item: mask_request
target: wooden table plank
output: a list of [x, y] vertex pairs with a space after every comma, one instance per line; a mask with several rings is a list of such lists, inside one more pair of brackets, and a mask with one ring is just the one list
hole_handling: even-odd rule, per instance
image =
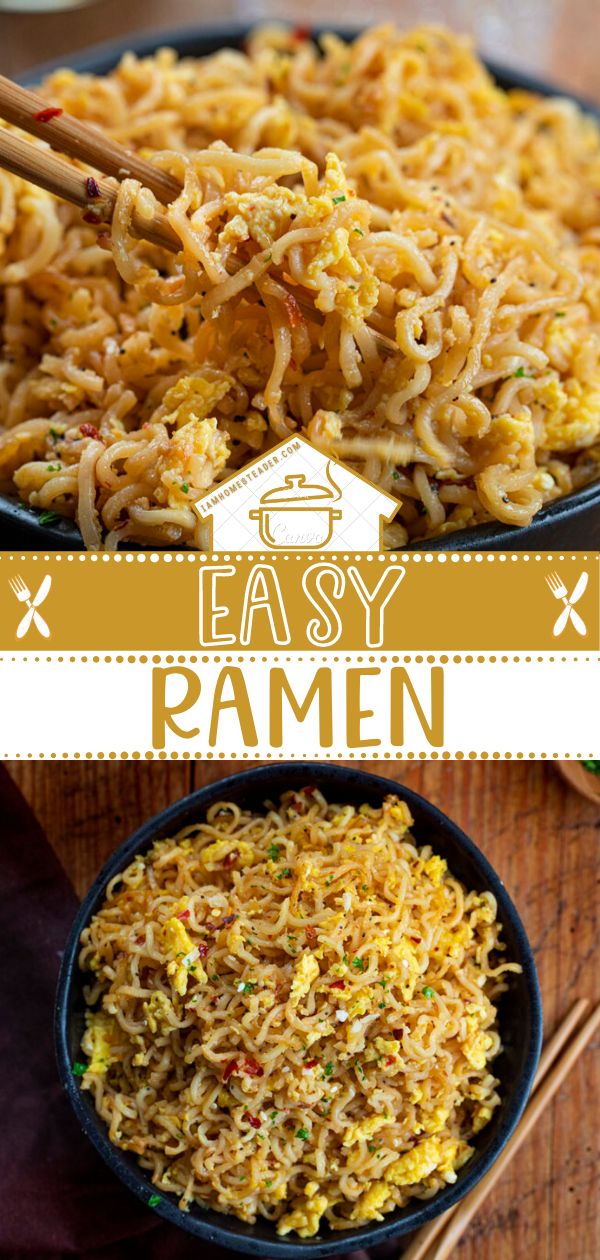
[[444, 22], [459, 31], [469, 31], [488, 56], [554, 79], [558, 84], [596, 100], [600, 99], [600, 85], [597, 69], [597, 51], [600, 44], [600, 6], [596, 0], [472, 0], [403, 1], [400, 7], [391, 0], [374, 0], [366, 9], [361, 0], [345, 0], [343, 8], [334, 2], [327, 9], [317, 0], [264, 0], [259, 9], [247, 0], [221, 0], [217, 10], [202, 0], [160, 0], [105, 0], [62, 13], [0, 13], [2, 39], [0, 63], [3, 73], [13, 75], [46, 60], [57, 58], [109, 39], [135, 35], [147, 31], [241, 21], [255, 22], [259, 11], [263, 20], [287, 20], [305, 25], [380, 23], [391, 19], [407, 27], [426, 20]]
[[[544, 1000], [546, 1028], [550, 1030], [579, 994], [598, 1000], [598, 910], [600, 899], [600, 821], [596, 807], [574, 794], [549, 763], [515, 762], [401, 763], [385, 770], [438, 805], [465, 829], [487, 854], [516, 901], [536, 952]], [[600, 1228], [596, 1193], [600, 1156], [597, 1133], [600, 1057], [591, 1048], [566, 1081], [557, 1098], [498, 1185], [456, 1252], [457, 1260], [588, 1260], [600, 1255]], [[241, 768], [238, 761], [183, 763], [9, 763], [9, 769], [33, 806], [80, 895], [108, 855], [144, 819], [191, 789]], [[364, 769], [382, 773], [381, 762], [364, 762]]]

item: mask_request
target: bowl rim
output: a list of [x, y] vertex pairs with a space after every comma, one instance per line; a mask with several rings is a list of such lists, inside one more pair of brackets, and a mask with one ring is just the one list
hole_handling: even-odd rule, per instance
[[145, 1172], [129, 1167], [122, 1152], [109, 1142], [104, 1123], [85, 1106], [78, 1078], [73, 1075], [69, 1047], [69, 999], [76, 980], [80, 935], [99, 902], [109, 881], [158, 835], [165, 836], [190, 812], [201, 814], [215, 799], [224, 798], [233, 783], [237, 793], [246, 789], [252, 793], [264, 784], [266, 797], [275, 772], [288, 778], [290, 787], [298, 787], [302, 781], [322, 781], [326, 791], [334, 791], [337, 784], [383, 796], [392, 790], [431, 819], [440, 833], [446, 833], [473, 864], [497, 900], [499, 921], [510, 924], [522, 970], [529, 1010], [530, 1028], [528, 1043], [523, 1046], [523, 1066], [508, 1103], [501, 1105], [497, 1131], [487, 1150], [478, 1153], [456, 1183], [439, 1191], [431, 1200], [414, 1200], [399, 1219], [366, 1223], [355, 1230], [332, 1232], [330, 1238], [285, 1240], [274, 1235], [272, 1240], [238, 1234], [227, 1223], [230, 1217], [213, 1212], [205, 1218], [183, 1213], [163, 1191], [156, 1211], [161, 1218], [195, 1236], [239, 1252], [265, 1257], [297, 1257], [305, 1250], [313, 1256], [326, 1256], [375, 1244], [414, 1230], [458, 1202], [473, 1188], [495, 1162], [518, 1123], [528, 1099], [540, 1055], [543, 1031], [541, 994], [533, 952], [519, 914], [500, 877], [482, 851], [448, 816], [424, 797], [392, 779], [334, 763], [301, 761], [260, 765], [217, 779], [172, 803], [148, 819], [112, 852], [84, 897], [70, 929], [61, 962], [55, 1002], [54, 1023], [55, 1049], [60, 1079], [82, 1129], [112, 1171], [147, 1207], [153, 1188]]
[[[144, 32], [136, 37], [134, 33], [88, 46], [64, 57], [38, 64], [22, 72], [16, 79], [25, 86], [34, 86], [45, 76], [67, 65], [77, 73], [107, 73], [130, 48], [139, 56], [146, 56], [163, 46], [174, 47], [178, 56], [209, 55], [214, 49], [192, 52], [193, 47], [202, 44], [225, 48], [229, 42], [241, 43], [262, 19], [257, 16], [251, 20], [160, 28]], [[528, 526], [519, 528], [492, 521], [435, 538], [407, 544], [404, 550], [443, 550], [458, 551], [539, 549], [543, 544], [542, 534], [545, 526], [567, 518], [568, 522], [594, 507], [600, 507], [600, 479], [542, 506]], [[53, 524], [41, 526], [36, 511], [13, 494], [0, 494], [0, 523], [21, 530], [34, 549], [81, 550], [84, 545], [78, 527], [71, 518], [62, 518]], [[505, 88], [516, 88], [548, 96], [558, 95], [569, 99], [600, 122], [600, 106], [544, 78], [520, 69], [514, 69], [492, 58], [481, 57], [494, 79]], [[353, 39], [366, 27], [335, 22], [324, 25], [316, 23], [310, 32], [316, 36], [327, 30], [333, 30], [343, 38]], [[291, 22], [282, 21], [282, 25], [293, 26]]]

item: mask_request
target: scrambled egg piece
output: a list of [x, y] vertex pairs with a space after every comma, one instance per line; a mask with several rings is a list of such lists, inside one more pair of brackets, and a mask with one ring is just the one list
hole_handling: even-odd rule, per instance
[[170, 1019], [174, 1014], [174, 1008], [168, 997], [161, 991], [155, 991], [148, 1000], [144, 1002], [142, 1007], [149, 1030], [153, 1034], [158, 1031], [163, 1032], [174, 1026]]
[[180, 996], [184, 996], [187, 990], [190, 969], [193, 964], [195, 968], [195, 977], [202, 983], [206, 982], [208, 978], [198, 956], [198, 951], [180, 919], [172, 917], [163, 926], [163, 942], [165, 951], [173, 956], [167, 966], [167, 974], [171, 977], [175, 990]]
[[82, 1039], [82, 1049], [90, 1060], [87, 1067], [87, 1072], [103, 1075], [113, 1060], [111, 1051], [116, 1029], [116, 1024], [114, 1018], [104, 1012], [97, 1012], [86, 1015], [86, 1031]]
[[472, 1120], [472, 1125], [473, 1133], [479, 1132], [489, 1121], [493, 1115], [493, 1111], [492, 1107], [482, 1104], [480, 1104], [475, 1111]]
[[423, 868], [424, 872], [436, 887], [440, 885], [447, 870], [447, 861], [436, 855], [434, 855], [426, 861]]
[[343, 1147], [350, 1147], [362, 1140], [369, 1140], [377, 1131], [393, 1122], [391, 1116], [374, 1115], [365, 1120], [349, 1125], [344, 1135], [343, 1142]]
[[295, 973], [290, 992], [290, 1003], [293, 1007], [297, 1007], [302, 999], [309, 991], [312, 983], [320, 973], [318, 962], [312, 954], [304, 953], [296, 964]]
[[220, 379], [208, 380], [198, 373], [181, 378], [167, 390], [162, 401], [161, 412], [162, 422], [178, 429], [187, 425], [189, 421], [206, 419], [216, 404], [224, 398], [233, 384], [232, 378], [224, 374]]
[[171, 436], [168, 452], [158, 459], [159, 478], [169, 507], [176, 510], [193, 502], [194, 492], [205, 490], [213, 484], [217, 474], [225, 465], [229, 452], [227, 436], [218, 429], [215, 417], [208, 419], [191, 419]]
[[239, 856], [239, 860], [242, 867], [250, 865], [254, 856], [254, 848], [247, 842], [243, 841], [239, 842], [229, 839], [221, 839], [207, 846], [202, 852], [201, 856], [203, 864], [209, 870], [214, 869], [231, 853], [235, 851]]
[[429, 1137], [401, 1156], [386, 1171], [386, 1180], [397, 1186], [412, 1185], [423, 1180], [435, 1172], [446, 1175], [447, 1180], [456, 1180], [455, 1168], [460, 1167], [460, 1162], [464, 1162], [465, 1148], [466, 1144], [456, 1139], [441, 1139], [437, 1137]]
[[370, 1186], [361, 1196], [352, 1211], [350, 1219], [359, 1222], [374, 1220], [384, 1220], [381, 1210], [390, 1198], [390, 1188], [386, 1182], [380, 1181]]
[[545, 384], [539, 392], [538, 397], [545, 407], [543, 445], [554, 451], [572, 451], [592, 445], [600, 434], [600, 373], [585, 385], [571, 377], [563, 384], [556, 378]]
[[[462, 1050], [465, 1057], [471, 1066], [477, 1070], [481, 1070], [485, 1067], [487, 1060], [487, 1053], [493, 1044], [491, 1036], [482, 1030], [470, 1033], [462, 1046]], [[467, 1016], [467, 1024], [472, 1017]]]
[[292, 215], [297, 214], [304, 208], [305, 200], [303, 193], [295, 192], [279, 184], [275, 184], [259, 192], [248, 192], [240, 194], [233, 192], [226, 193], [225, 200], [226, 210], [234, 210], [234, 215], [221, 232], [219, 238], [219, 245], [232, 244], [251, 238], [262, 248], [266, 249], [289, 228]]
[[421, 1116], [421, 1130], [430, 1135], [436, 1134], [442, 1131], [450, 1113], [450, 1108], [441, 1106], [433, 1109], [431, 1113]]
[[349, 1003], [347, 1007], [349, 1019], [353, 1019], [361, 1016], [371, 1009], [375, 1000], [375, 996], [371, 987], [363, 987]]
[[313, 1237], [318, 1231], [320, 1220], [328, 1205], [327, 1196], [315, 1194], [303, 1205], [297, 1207], [289, 1213], [281, 1217], [277, 1225], [278, 1234], [285, 1235], [295, 1229], [301, 1238]]

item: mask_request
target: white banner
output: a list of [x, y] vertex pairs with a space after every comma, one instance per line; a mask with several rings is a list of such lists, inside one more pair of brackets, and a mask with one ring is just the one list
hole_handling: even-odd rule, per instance
[[533, 656], [488, 653], [480, 655], [394, 655], [387, 653], [280, 653], [218, 655], [137, 653], [125, 655], [0, 654], [2, 693], [0, 753], [6, 758], [76, 757], [139, 758], [343, 758], [598, 757], [599, 656], [543, 653]]

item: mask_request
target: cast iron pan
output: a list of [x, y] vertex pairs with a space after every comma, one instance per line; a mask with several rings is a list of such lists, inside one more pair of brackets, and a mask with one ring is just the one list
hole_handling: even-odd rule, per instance
[[[540, 511], [529, 526], [518, 529], [500, 524], [490, 523], [430, 541], [413, 544], [411, 549], [474, 551], [487, 550], [518, 551], [600, 550], [600, 481], [551, 503]], [[104, 43], [68, 58], [68, 64], [74, 71], [104, 74], [110, 71], [126, 51], [132, 48], [141, 56], [150, 55], [157, 47], [172, 46], [180, 56], [206, 56], [225, 46], [240, 48], [250, 29], [248, 23], [166, 30]], [[49, 526], [40, 526], [35, 512], [16, 498], [0, 496], [0, 544], [4, 549], [21, 547], [27, 550], [80, 550], [83, 544], [77, 526], [66, 519]], [[545, 95], [568, 95], [600, 121], [600, 109], [547, 82], [488, 61], [487, 66], [497, 83], [504, 88], [519, 88]], [[65, 58], [33, 68], [20, 78], [28, 87], [37, 83], [47, 74], [65, 64]], [[354, 38], [357, 28], [336, 28], [344, 38]]]
[[98, 1117], [90, 1097], [72, 1071], [72, 1062], [81, 1058], [80, 1043], [84, 1025], [83, 977], [77, 967], [80, 933], [101, 904], [108, 881], [151, 844], [204, 817], [207, 807], [220, 798], [260, 809], [266, 800], [277, 801], [281, 793], [315, 782], [332, 801], [377, 804], [392, 791], [407, 801], [414, 819], [414, 833], [419, 844], [430, 843], [467, 887], [494, 893], [508, 960], [520, 962], [523, 973], [510, 976], [509, 989], [499, 1002], [499, 1021], [504, 1049], [492, 1068], [500, 1080], [501, 1105], [490, 1122], [474, 1139], [476, 1152], [459, 1173], [455, 1184], [442, 1189], [431, 1201], [415, 1201], [384, 1218], [384, 1223], [372, 1223], [339, 1233], [323, 1228], [315, 1239], [278, 1238], [272, 1225], [259, 1219], [253, 1226], [234, 1217], [193, 1208], [187, 1213], [180, 1212], [174, 1196], [162, 1194], [157, 1211], [161, 1216], [198, 1237], [230, 1249], [261, 1257], [325, 1256], [367, 1247], [418, 1228], [466, 1195], [496, 1159], [517, 1124], [531, 1088], [538, 1061], [542, 1036], [541, 999], [533, 954], [520, 917], [497, 874], [477, 846], [446, 816], [416, 793], [385, 778], [335, 764], [296, 762], [256, 767], [210, 785], [177, 802], [146, 823], [112, 855], [84, 899], [67, 941], [59, 978], [55, 1015], [56, 1048], [61, 1079], [83, 1130], [118, 1177], [146, 1204], [155, 1190], [132, 1154], [122, 1152], [108, 1142], [104, 1122]]

